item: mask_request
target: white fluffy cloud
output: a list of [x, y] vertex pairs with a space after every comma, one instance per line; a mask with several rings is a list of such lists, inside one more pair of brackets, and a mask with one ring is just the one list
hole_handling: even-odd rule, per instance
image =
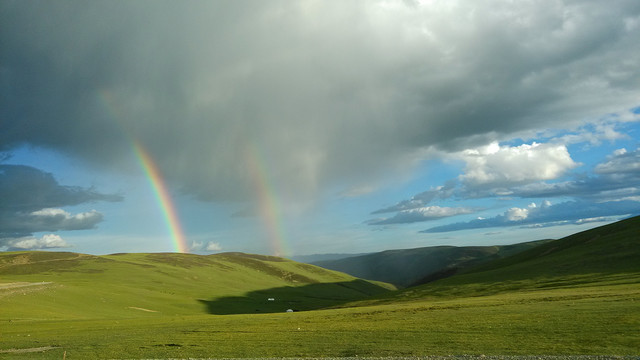
[[193, 241], [189, 249], [190, 251], [203, 252], [217, 252], [222, 251], [222, 247], [220, 243], [219, 242], [209, 241], [205, 242], [201, 241]]
[[569, 170], [578, 166], [572, 159], [565, 145], [535, 143], [516, 146], [499, 146], [496, 142], [481, 148], [464, 151], [461, 156], [467, 164], [464, 173], [460, 178], [468, 187], [506, 187], [544, 180], [551, 180], [562, 176]]
[[44, 234], [41, 238], [29, 237], [13, 239], [5, 239], [2, 245], [8, 248], [8, 250], [35, 250], [42, 249], [63, 248], [72, 247], [65, 240], [58, 235], [54, 234]]
[[511, 208], [505, 213], [505, 217], [510, 221], [519, 221], [523, 220], [527, 218], [529, 213], [529, 209], [525, 208], [517, 208], [513, 207], [515, 208]]
[[221, 251], [222, 249], [222, 247], [220, 243], [216, 242], [209, 242], [206, 247], [206, 250], [209, 251]]

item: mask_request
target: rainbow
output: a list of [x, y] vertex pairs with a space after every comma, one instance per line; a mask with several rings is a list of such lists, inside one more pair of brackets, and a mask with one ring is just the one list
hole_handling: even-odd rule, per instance
[[266, 230], [272, 254], [276, 256], [288, 256], [290, 252], [287, 246], [285, 231], [282, 218], [280, 206], [275, 188], [269, 180], [267, 165], [254, 144], [248, 144], [246, 148], [246, 159], [253, 187], [257, 197], [259, 214]]
[[163, 213], [166, 225], [177, 252], [182, 253], [187, 253], [189, 249], [179, 218], [175, 205], [173, 203], [171, 195], [165, 182], [152, 158], [143, 146], [139, 142], [134, 140], [133, 145], [134, 152], [152, 188], [158, 204]]
[[162, 212], [166, 226], [174, 246], [176, 252], [183, 253], [187, 253], [189, 249], [179, 218], [178, 213], [172, 199], [169, 189], [152, 157], [143, 145], [126, 128], [126, 124], [123, 123], [122, 111], [118, 108], [116, 102], [108, 90], [98, 91], [98, 99], [102, 106], [113, 119], [123, 130], [130, 142], [133, 151], [152, 189], [158, 205]]

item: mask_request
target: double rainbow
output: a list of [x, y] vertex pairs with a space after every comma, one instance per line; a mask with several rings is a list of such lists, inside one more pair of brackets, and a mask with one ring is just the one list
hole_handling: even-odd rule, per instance
[[[128, 138], [132, 149], [152, 189], [158, 205], [161, 211], [175, 251], [181, 253], [187, 253], [190, 249], [186, 237], [182, 228], [177, 210], [168, 187], [154, 159], [142, 143], [127, 129], [127, 125], [124, 121], [123, 111], [119, 109], [118, 104], [108, 90], [98, 92], [98, 100], [111, 118], [118, 123]], [[259, 215], [265, 228], [272, 254], [279, 256], [285, 256], [291, 254], [287, 246], [284, 224], [276, 190], [270, 179], [267, 164], [254, 143], [248, 143], [246, 147], [245, 158], [258, 204]]]

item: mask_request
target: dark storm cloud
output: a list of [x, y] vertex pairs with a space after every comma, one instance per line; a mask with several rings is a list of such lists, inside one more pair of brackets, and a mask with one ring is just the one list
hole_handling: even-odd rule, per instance
[[416, 154], [431, 147], [452, 151], [505, 138], [519, 132], [551, 127], [570, 128], [587, 118], [620, 111], [636, 105], [640, 28], [640, 2], [630, 1], [535, 2], [433, 2], [422, 5], [397, 2], [226, 1], [148, 2], [92, 1], [1, 1], [0, 6], [0, 151], [26, 143], [61, 150], [106, 166], [122, 169], [131, 153], [129, 142], [134, 138], [148, 149], [167, 178], [186, 192], [205, 200], [253, 198], [250, 166], [258, 159], [284, 199], [311, 196], [328, 185], [349, 187], [385, 173], [403, 171], [415, 163]]
[[91, 229], [102, 220], [103, 215], [94, 210], [73, 215], [61, 209], [61, 207], [104, 201], [122, 201], [119, 195], [102, 194], [94, 190], [80, 187], [60, 185], [51, 174], [29, 166], [0, 164], [0, 219], [0, 238], [13, 239], [30, 235], [35, 232], [50, 231]]
[[51, 174], [29, 166], [0, 164], [0, 197], [2, 201], [0, 205], [0, 211], [23, 212], [30, 212], [42, 209], [76, 205], [84, 203], [103, 201], [121, 201], [122, 197], [118, 195], [102, 194], [90, 188], [60, 185]]

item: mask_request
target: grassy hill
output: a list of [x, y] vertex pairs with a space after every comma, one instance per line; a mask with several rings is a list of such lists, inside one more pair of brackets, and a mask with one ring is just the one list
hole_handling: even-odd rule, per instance
[[313, 264], [325, 268], [343, 272], [361, 278], [382, 281], [401, 287], [415, 286], [442, 278], [450, 276], [465, 269], [482, 263], [512, 255], [537, 246], [550, 240], [542, 240], [511, 245], [497, 246], [469, 246], [465, 247], [447, 246], [424, 247], [412, 249], [392, 250], [334, 260], [313, 262]]
[[421, 300], [446, 296], [475, 296], [522, 290], [587, 286], [597, 283], [618, 283], [627, 284], [640, 283], [640, 217], [635, 217], [575, 234], [558, 240], [550, 241], [510, 256], [465, 269], [454, 276], [389, 295], [388, 301], [410, 298]]
[[0, 300], [3, 310], [0, 320], [41, 319], [122, 318], [134, 316], [178, 315], [212, 313], [216, 314], [282, 312], [288, 309], [307, 310], [320, 308], [388, 291], [391, 287], [385, 284], [363, 281], [348, 275], [275, 257], [234, 253], [217, 254], [208, 256], [168, 253], [144, 254], [120, 254], [97, 256], [65, 252], [0, 252]]

